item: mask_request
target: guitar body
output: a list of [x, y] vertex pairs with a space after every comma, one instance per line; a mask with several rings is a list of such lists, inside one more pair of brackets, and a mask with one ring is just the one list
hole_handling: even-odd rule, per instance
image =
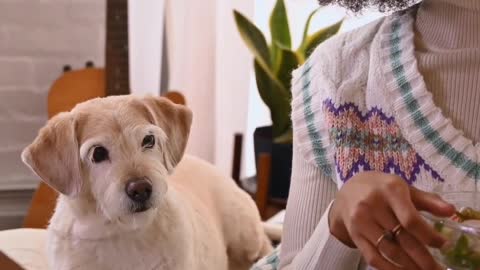
[[87, 68], [82, 70], [65, 72], [65, 74], [55, 81], [48, 95], [48, 117], [50, 118], [61, 112], [70, 111], [75, 105], [94, 98], [106, 96], [106, 90], [105, 70], [100, 68]]
[[[107, 96], [106, 85], [106, 73], [104, 69], [100, 68], [87, 68], [82, 70], [66, 72], [63, 76], [56, 80], [50, 90], [48, 97], [48, 117], [50, 118], [61, 112], [69, 111], [77, 104], [94, 98]], [[175, 91], [168, 91], [164, 96], [177, 104], [185, 105], [186, 103], [184, 96], [180, 93]]]
[[[87, 68], [80, 70], [67, 72], [54, 82], [49, 92], [48, 99], [48, 117], [49, 119], [61, 112], [70, 111], [75, 105], [94, 98], [106, 96], [105, 73], [105, 69], [95, 68]], [[32, 228], [46, 228], [53, 213], [56, 203], [58, 193], [43, 182], [41, 182], [33, 197], [29, 211], [24, 220], [23, 227]]]

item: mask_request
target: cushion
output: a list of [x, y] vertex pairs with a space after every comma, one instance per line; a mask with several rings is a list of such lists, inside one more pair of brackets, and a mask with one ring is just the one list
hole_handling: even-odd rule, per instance
[[0, 231], [0, 250], [6, 255], [26, 270], [48, 270], [46, 255], [46, 230], [40, 229], [28, 229], [17, 229]]

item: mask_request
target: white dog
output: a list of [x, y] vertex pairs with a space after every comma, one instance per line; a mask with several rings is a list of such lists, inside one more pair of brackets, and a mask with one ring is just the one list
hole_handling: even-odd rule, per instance
[[156, 269], [175, 270], [208, 270], [247, 269], [259, 258], [271, 250], [270, 244], [263, 230], [258, 212], [251, 198], [236, 186], [232, 180], [220, 174], [211, 166], [201, 160], [183, 155], [191, 125], [191, 113], [186, 107], [174, 104], [166, 99], [153, 97], [137, 98], [129, 96], [96, 99], [78, 105], [70, 112], [60, 114], [51, 119], [31, 145], [22, 152], [22, 160], [44, 181], [60, 193], [55, 213], [49, 227], [48, 251], [50, 267], [56, 270], [88, 269], [115, 270], [152, 270]]

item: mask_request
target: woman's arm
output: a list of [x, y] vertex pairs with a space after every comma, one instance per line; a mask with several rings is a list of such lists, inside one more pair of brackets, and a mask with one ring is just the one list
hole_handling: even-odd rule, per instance
[[337, 187], [334, 181], [325, 176], [321, 170], [313, 164], [307, 162], [302, 154], [294, 144], [294, 149], [292, 175], [292, 180], [284, 228], [284, 233], [281, 251], [281, 258], [280, 269], [303, 270], [323, 269], [336, 270], [353, 270], [358, 268], [361, 255], [356, 249], [352, 249], [342, 243], [330, 234], [328, 223], [328, 212], [331, 202], [334, 198], [337, 191]]
[[[334, 165], [333, 154], [330, 147], [329, 131], [322, 107], [327, 91], [326, 87], [335, 88], [332, 80], [323, 73], [326, 71], [335, 73], [335, 66], [323, 69], [322, 65], [327, 58], [316, 54], [323, 55], [323, 49], [319, 47], [308, 62], [293, 72], [292, 89], [292, 111], [293, 145], [294, 151], [293, 155], [291, 185], [284, 228], [283, 240], [280, 257], [280, 269], [302, 269], [311, 270], [316, 269], [341, 270], [345, 269], [356, 270], [360, 260], [360, 254], [357, 250], [347, 247], [330, 234], [328, 218], [328, 209], [337, 192], [337, 186], [330, 176]], [[338, 45], [332, 50], [328, 49], [328, 56], [339, 53]]]

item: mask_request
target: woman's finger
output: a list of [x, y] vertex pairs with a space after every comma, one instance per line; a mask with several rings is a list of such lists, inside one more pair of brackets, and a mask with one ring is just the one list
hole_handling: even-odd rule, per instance
[[359, 238], [353, 239], [355, 243], [361, 252], [365, 260], [368, 265], [380, 270], [404, 270], [408, 268], [400, 268], [391, 263], [381, 256], [381, 255], [370, 241], [364, 238], [360, 237]]
[[421, 211], [427, 211], [437, 216], [441, 216], [448, 217], [453, 215], [455, 211], [455, 207], [451, 204], [443, 200], [439, 195], [422, 191], [411, 186], [410, 191], [412, 201], [416, 208]]
[[[381, 256], [375, 246], [376, 239], [370, 241], [370, 240], [364, 237], [364, 234], [373, 235], [376, 231], [380, 231], [376, 237], [380, 237], [383, 233], [381, 228], [376, 230], [372, 229], [372, 225], [377, 226], [371, 212], [369, 206], [365, 204], [359, 204], [353, 212], [352, 215], [351, 223], [346, 224], [348, 232], [352, 241], [362, 254], [367, 264], [381, 270], [393, 270], [402, 269], [404, 268], [399, 268]], [[375, 236], [370, 237], [374, 238]]]
[[405, 231], [401, 231], [397, 234], [396, 239], [397, 241], [408, 254], [412, 258], [414, 259], [416, 264], [422, 269], [427, 270], [441, 270], [442, 268], [437, 263], [424, 245], [423, 245], [414, 237]]
[[[398, 258], [398, 262], [403, 265], [405, 265], [406, 269], [421, 269], [416, 262], [416, 258], [412, 257], [399, 243], [395, 243], [395, 250], [388, 246], [386, 248], [391, 249], [385, 253], [391, 253], [392, 258]], [[374, 213], [376, 221], [381, 228], [385, 228], [391, 230], [392, 230], [400, 224], [399, 222], [390, 208], [386, 206], [387, 207], [381, 207], [384, 209], [379, 209], [379, 211], [375, 211]], [[406, 263], [400, 263], [404, 261]]]
[[384, 258], [388, 261], [394, 265], [396, 264], [404, 267], [401, 268], [412, 270], [421, 270], [414, 261], [402, 248], [399, 244], [392, 240], [385, 238], [383, 239], [377, 244], [381, 236], [385, 233], [385, 229], [378, 224], [373, 222], [364, 232], [363, 237], [369, 241], [377, 250], [379, 254], [385, 256]]
[[[438, 269], [436, 264], [433, 258], [428, 251], [424, 246], [424, 245], [402, 228], [401, 227], [395, 238], [398, 244], [406, 254], [413, 262], [416, 268], [414, 269], [423, 269], [425, 270]], [[391, 209], [385, 209], [382, 211], [376, 211], [376, 218], [378, 223], [380, 223], [380, 226], [387, 228], [394, 228], [399, 225], [399, 223]], [[411, 269], [408, 266], [407, 269]]]
[[386, 200], [388, 200], [389, 204], [398, 220], [404, 229], [425, 245], [439, 248], [447, 241], [427, 223], [421, 216], [412, 201], [409, 189], [402, 186], [397, 188], [390, 184], [390, 189], [385, 194]]

